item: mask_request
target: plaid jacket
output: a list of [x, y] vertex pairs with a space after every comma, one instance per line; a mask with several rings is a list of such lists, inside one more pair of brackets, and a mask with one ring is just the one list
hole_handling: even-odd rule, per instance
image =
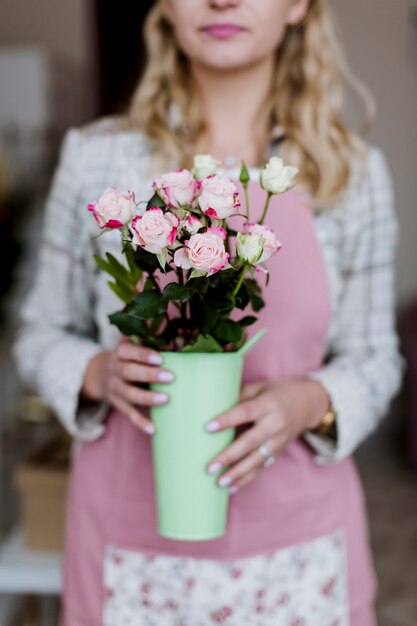
[[[148, 197], [151, 192], [151, 142], [138, 131], [130, 129], [113, 118], [103, 118], [87, 126], [68, 129], [61, 146], [60, 157], [47, 198], [38, 267], [33, 287], [22, 306], [20, 329], [15, 347], [16, 361], [22, 376], [51, 406], [66, 429], [80, 440], [91, 441], [101, 436], [106, 428], [104, 418], [108, 408], [105, 404], [79, 405], [79, 393], [87, 363], [98, 351], [115, 346], [118, 331], [108, 323], [107, 314], [118, 308], [119, 303], [108, 287], [104, 273], [99, 273], [92, 258], [94, 254], [109, 250], [120, 259], [119, 232], [109, 233], [105, 238], [91, 239], [96, 233], [95, 223], [85, 209], [88, 202], [98, 197], [109, 184], [134, 190], [138, 197]], [[315, 225], [327, 268], [332, 300], [332, 318], [326, 341], [326, 358], [322, 367], [307, 374], [312, 378], [320, 381], [330, 394], [337, 412], [338, 437], [336, 442], [309, 433], [304, 436], [317, 452], [316, 460], [324, 464], [349, 456], [377, 426], [399, 389], [406, 364], [400, 352], [395, 323], [395, 255], [399, 237], [399, 227], [394, 205], [392, 179], [383, 154], [377, 147], [369, 147], [365, 177], [359, 180], [358, 171], [354, 166], [350, 182], [337, 205], [328, 210], [315, 210]]]

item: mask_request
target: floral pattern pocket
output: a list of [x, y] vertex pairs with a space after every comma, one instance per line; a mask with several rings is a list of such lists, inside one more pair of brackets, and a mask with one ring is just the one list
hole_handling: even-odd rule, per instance
[[268, 554], [226, 562], [161, 555], [153, 556], [107, 544], [104, 559], [104, 579], [105, 593], [103, 626], [211, 626], [218, 624], [233, 626], [349, 626], [345, 536], [341, 529], [329, 535]]

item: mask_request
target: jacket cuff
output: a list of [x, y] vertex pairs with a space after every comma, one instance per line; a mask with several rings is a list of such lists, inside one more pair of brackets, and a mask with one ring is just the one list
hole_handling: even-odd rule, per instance
[[39, 393], [55, 413], [65, 429], [77, 439], [85, 441], [92, 441], [100, 437], [105, 433], [106, 427], [103, 423], [108, 412], [109, 404], [102, 402], [93, 403], [85, 405], [79, 401], [79, 396], [88, 363], [93, 357], [103, 350], [102, 346], [89, 339], [73, 336], [68, 336], [57, 341], [45, 351], [44, 357], [39, 365]]
[[[303, 433], [304, 438], [316, 453], [315, 461], [320, 464], [327, 464], [347, 458], [355, 449], [358, 443], [356, 440], [354, 424], [347, 428], [353, 414], [357, 413], [354, 400], [352, 398], [352, 385], [345, 368], [339, 368], [331, 364], [304, 375], [308, 378], [320, 382], [327, 391], [337, 415], [336, 421], [337, 431], [337, 436], [336, 440], [310, 432]], [[360, 430], [361, 434], [365, 434]]]

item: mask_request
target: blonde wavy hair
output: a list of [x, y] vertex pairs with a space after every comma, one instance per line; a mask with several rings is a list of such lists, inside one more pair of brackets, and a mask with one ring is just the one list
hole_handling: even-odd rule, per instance
[[[327, 207], [334, 204], [348, 184], [352, 170], [352, 157], [357, 157], [363, 166], [366, 154], [366, 144], [364, 139], [375, 113], [374, 101], [367, 89], [350, 71], [335, 33], [335, 26], [326, 0], [310, 0], [310, 6], [302, 23], [288, 27], [283, 40], [276, 52], [276, 65], [271, 90], [260, 117], [264, 128], [266, 120], [271, 131], [277, 124], [284, 130], [283, 157], [287, 163], [297, 165], [300, 171], [297, 182], [310, 192], [315, 206]], [[144, 28], [147, 62], [143, 77], [132, 98], [128, 113], [130, 123], [139, 128], [155, 143], [157, 153], [168, 160], [174, 160], [184, 167], [189, 167], [193, 154], [201, 143], [206, 128], [198, 93], [190, 78], [189, 61], [177, 46], [172, 28], [162, 14], [158, 1], [148, 14]], [[365, 123], [359, 131], [350, 130], [342, 120], [342, 110], [347, 85], [363, 99], [366, 109]], [[260, 155], [264, 155], [268, 139], [259, 135]], [[172, 102], [180, 113], [177, 124], [172, 119]]]

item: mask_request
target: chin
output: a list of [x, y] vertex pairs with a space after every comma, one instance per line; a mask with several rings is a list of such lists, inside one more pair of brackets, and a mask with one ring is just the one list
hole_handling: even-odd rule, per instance
[[257, 62], [260, 58], [259, 55], [249, 54], [245, 51], [227, 50], [224, 49], [212, 50], [206, 54], [200, 54], [198, 60], [200, 64], [208, 68], [220, 71], [238, 70]]

